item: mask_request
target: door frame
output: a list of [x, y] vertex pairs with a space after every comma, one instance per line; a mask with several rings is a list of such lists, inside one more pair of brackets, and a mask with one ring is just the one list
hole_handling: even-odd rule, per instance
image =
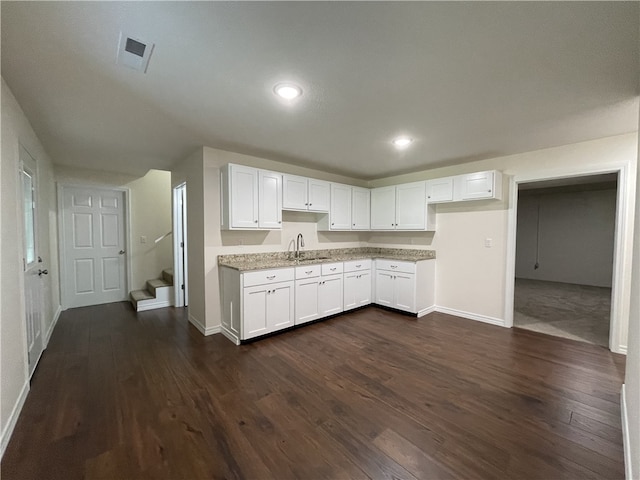
[[613, 267], [609, 343], [609, 348], [612, 352], [626, 354], [626, 344], [622, 343], [622, 334], [629, 327], [622, 322], [629, 320], [623, 317], [623, 300], [627, 299], [630, 291], [630, 283], [627, 279], [631, 268], [632, 247], [627, 240], [631, 235], [630, 223], [627, 219], [629, 209], [628, 194], [632, 188], [629, 163], [608, 165], [604, 167], [586, 167], [563, 171], [551, 175], [535, 173], [511, 176], [509, 182], [507, 237], [506, 249], [507, 253], [505, 287], [505, 305], [504, 318], [506, 327], [513, 328], [514, 308], [517, 219], [517, 208], [519, 184], [541, 181], [570, 178], [602, 174], [614, 173], [618, 175], [616, 202]]
[[64, 204], [63, 197], [65, 188], [80, 188], [98, 190], [107, 190], [123, 193], [125, 205], [124, 206], [125, 249], [126, 253], [125, 258], [125, 267], [126, 271], [125, 278], [125, 291], [129, 294], [132, 283], [131, 248], [132, 244], [131, 231], [131, 220], [130, 189], [126, 187], [118, 187], [106, 185], [85, 184], [61, 182], [57, 183], [57, 218], [59, 266], [59, 279], [61, 303], [62, 310], [69, 309], [68, 298], [68, 293], [63, 279], [67, 277], [66, 257], [64, 247], [65, 243], [63, 223], [63, 213], [62, 209]]
[[[187, 214], [188, 203], [187, 194], [186, 181], [172, 188], [172, 205], [173, 238], [174, 278], [174, 307], [183, 307], [188, 306], [188, 259]], [[183, 198], [183, 203], [184, 207], [181, 216], [178, 215], [178, 193], [181, 189], [184, 193]], [[184, 242], [184, 261], [181, 270], [180, 265], [180, 241]], [[180, 293], [180, 286], [183, 283], [185, 287], [182, 299]], [[180, 225], [179, 218], [182, 218], [182, 225]]]

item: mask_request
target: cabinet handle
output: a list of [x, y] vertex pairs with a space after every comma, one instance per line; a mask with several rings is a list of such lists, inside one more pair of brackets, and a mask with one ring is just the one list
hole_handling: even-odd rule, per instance
[[430, 199], [432, 197], [430, 195], [426, 198]]
[[258, 222], [257, 218], [255, 221], [254, 219], [254, 223], [258, 223]]
[[309, 206], [309, 203], [305, 203], [305, 206]]
[[356, 226], [355, 222], [353, 225], [352, 223], [352, 226]]
[[332, 226], [336, 225], [334, 224], [336, 223], [331, 223]]
[[306, 271], [304, 272], [308, 275], [313, 273], [313, 271]]
[[308, 206], [312, 206], [312, 203], [309, 203]]
[[390, 265], [390, 268], [395, 269], [399, 267], [396, 265]]
[[357, 268], [359, 268], [363, 265], [359, 264], [354, 266]]
[[269, 276], [265, 277], [269, 280], [272, 280], [276, 278], [276, 275], [271, 275], [273, 276]]
[[332, 271], [335, 271], [337, 268], [338, 267], [334, 267], [329, 269]]
[[488, 193], [491, 193], [491, 189], [490, 190], [489, 188]]
[[278, 221], [278, 224], [281, 224], [282, 222], [283, 221]]

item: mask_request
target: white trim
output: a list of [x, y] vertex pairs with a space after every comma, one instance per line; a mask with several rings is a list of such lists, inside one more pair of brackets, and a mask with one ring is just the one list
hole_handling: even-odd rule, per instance
[[[187, 230], [182, 228], [186, 224], [187, 195], [186, 182], [184, 182], [173, 188], [172, 195], [172, 212], [173, 244], [173, 258], [174, 288], [174, 305], [177, 307], [183, 307], [188, 305], [188, 261], [184, 262], [183, 269], [180, 268], [180, 245], [181, 237], [184, 244], [184, 258], [188, 260], [188, 253]], [[182, 225], [178, 223], [177, 206], [178, 191], [183, 190], [183, 199], [184, 211], [182, 217]], [[182, 295], [183, 301], [181, 301], [181, 283], [185, 286], [184, 291]]]
[[436, 306], [434, 305], [431, 306], [418, 311], [417, 313], [417, 317], [419, 318], [424, 316], [435, 311], [436, 310]]
[[213, 334], [222, 333], [221, 325], [206, 328], [201, 322], [191, 315], [189, 314], [188, 319], [189, 317], [189, 322], [193, 324], [204, 336], [208, 336]]
[[64, 230], [63, 194], [65, 188], [79, 188], [116, 191], [123, 193], [124, 199], [124, 204], [125, 252], [126, 250], [125, 261], [126, 275], [125, 296], [121, 301], [125, 301], [128, 297], [132, 283], [132, 265], [131, 254], [132, 250], [131, 201], [130, 203], [131, 193], [130, 188], [126, 187], [119, 187], [107, 185], [85, 184], [68, 183], [57, 183], [57, 226], [58, 232], [59, 278], [61, 305], [63, 310], [70, 308], [65, 290], [66, 266]]
[[434, 311], [438, 312], [456, 316], [494, 325], [498, 326], [505, 327], [505, 320], [497, 318], [473, 313], [445, 307], [436, 306]]
[[0, 437], [0, 460], [3, 456], [7, 446], [12, 435], [18, 419], [27, 397], [30, 388], [29, 381], [26, 381], [23, 386], [19, 396], [12, 410], [7, 423]]
[[622, 427], [623, 441], [624, 455], [626, 478], [630, 480], [633, 479], [631, 452], [630, 438], [627, 406], [626, 397], [626, 388], [624, 383], [621, 389], [621, 413]]
[[627, 353], [627, 346], [625, 345], [619, 345], [617, 350], [615, 353], [623, 354], [626, 355]]
[[505, 282], [504, 326], [513, 327], [513, 306], [515, 290], [515, 263], [516, 241], [518, 184], [524, 183], [585, 176], [612, 173], [618, 173], [618, 179], [614, 247], [614, 257], [612, 281], [612, 295], [610, 325], [609, 348], [615, 353], [625, 353], [626, 349], [621, 338], [621, 324], [624, 320], [621, 316], [623, 300], [622, 296], [626, 289], [625, 271], [631, 263], [628, 259], [630, 254], [625, 247], [625, 240], [628, 236], [629, 227], [627, 219], [628, 204], [627, 199], [630, 179], [629, 174], [630, 165], [626, 162], [602, 167], [579, 167], [550, 175], [539, 173], [533, 173], [515, 176], [510, 179], [509, 204], [508, 211], [507, 250]]
[[240, 342], [238, 338], [227, 330], [226, 328], [222, 327], [220, 333], [221, 333], [227, 338], [233, 342], [237, 345], [240, 345]]
[[51, 336], [60, 316], [60, 315], [62, 311], [62, 308], [59, 304], [54, 315], [53, 320], [45, 336], [44, 341], [44, 348], [46, 349], [50, 340]]
[[170, 307], [172, 304], [170, 300], [156, 302], [142, 303], [146, 301], [142, 300], [137, 302], [137, 308], [135, 305], [136, 312], [142, 312], [162, 308]]

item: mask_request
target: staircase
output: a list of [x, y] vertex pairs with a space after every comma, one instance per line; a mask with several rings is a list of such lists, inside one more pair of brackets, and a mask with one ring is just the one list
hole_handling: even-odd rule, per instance
[[173, 305], [173, 269], [169, 268], [162, 271], [162, 278], [149, 280], [147, 281], [145, 290], [137, 290], [130, 292], [130, 300], [136, 312], [138, 312], [167, 307]]

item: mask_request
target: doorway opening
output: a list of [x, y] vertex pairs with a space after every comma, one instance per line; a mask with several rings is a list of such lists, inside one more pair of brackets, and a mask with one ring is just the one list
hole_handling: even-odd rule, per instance
[[514, 302], [513, 326], [548, 334], [608, 347], [610, 343], [611, 307], [618, 184], [618, 173], [603, 174], [523, 183], [518, 184]]
[[188, 306], [188, 265], [187, 260], [188, 256], [187, 235], [187, 196], [186, 183], [182, 183], [173, 189], [173, 208], [174, 268], [175, 278], [174, 282], [175, 302], [175, 307], [184, 307]]

